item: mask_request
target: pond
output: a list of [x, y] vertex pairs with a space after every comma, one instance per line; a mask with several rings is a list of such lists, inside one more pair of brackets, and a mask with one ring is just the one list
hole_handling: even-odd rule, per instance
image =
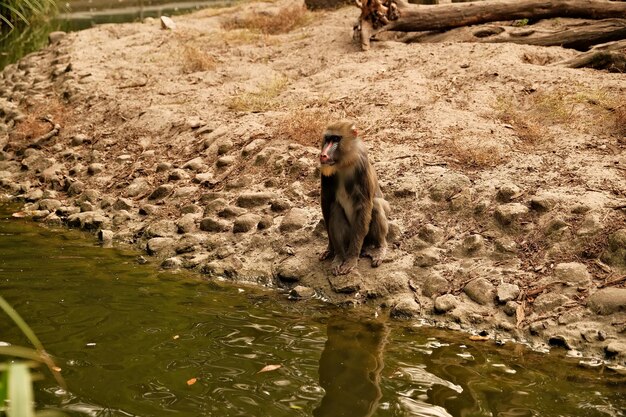
[[[0, 207], [0, 292], [32, 326], [61, 369], [70, 391], [65, 396], [49, 373], [36, 385], [37, 408], [60, 408], [71, 416], [318, 416], [330, 417], [351, 416], [507, 416], [623, 416], [626, 405], [626, 379], [600, 368], [583, 368], [561, 354], [540, 354], [510, 343], [498, 348], [491, 342], [472, 342], [465, 334], [382, 320], [369, 310], [343, 310], [317, 302], [293, 302], [272, 291], [207, 280], [198, 275], [157, 271], [152, 265], [137, 262], [139, 254], [128, 250], [97, 247], [93, 236], [74, 231], [49, 229], [26, 221], [11, 219], [7, 208]], [[3, 315], [0, 342], [25, 345], [27, 341]], [[268, 365], [281, 365], [276, 369], [259, 372]]]

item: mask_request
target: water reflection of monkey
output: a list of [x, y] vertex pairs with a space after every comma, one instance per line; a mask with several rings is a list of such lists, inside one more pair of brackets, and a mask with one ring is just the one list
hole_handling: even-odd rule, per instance
[[383, 323], [370, 319], [348, 318], [335, 316], [330, 318], [327, 327], [327, 340], [319, 362], [319, 383], [325, 390], [325, 394], [319, 406], [312, 412], [315, 417], [367, 417], [373, 415], [377, 408], [382, 394], [380, 387], [380, 377], [383, 366], [383, 352], [388, 332], [387, 326]]

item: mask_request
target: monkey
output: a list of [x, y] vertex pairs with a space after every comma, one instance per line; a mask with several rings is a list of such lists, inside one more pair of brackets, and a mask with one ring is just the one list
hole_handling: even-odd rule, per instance
[[386, 238], [389, 228], [387, 218], [391, 208], [384, 198], [378, 183], [377, 175], [368, 158], [365, 146], [359, 137], [355, 126], [351, 121], [343, 120], [329, 124], [323, 136], [320, 157], [321, 187], [321, 207], [328, 238], [328, 246], [318, 258], [322, 260], [332, 258], [332, 274], [337, 275], [347, 274], [356, 267], [360, 255], [370, 257], [372, 267], [378, 267], [384, 260], [387, 248]]

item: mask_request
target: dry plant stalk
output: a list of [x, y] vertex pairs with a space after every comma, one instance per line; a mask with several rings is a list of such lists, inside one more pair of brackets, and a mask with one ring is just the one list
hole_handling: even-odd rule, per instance
[[324, 130], [330, 122], [332, 115], [328, 110], [318, 108], [313, 109], [304, 109], [296, 110], [281, 119], [274, 127], [276, 135], [284, 136], [292, 142], [298, 143], [307, 146], [317, 146]]
[[207, 53], [194, 46], [185, 45], [182, 52], [182, 72], [186, 74], [197, 72], [207, 71], [215, 69], [217, 63], [216, 59]]
[[254, 13], [243, 18], [237, 17], [230, 18], [223, 21], [221, 27], [226, 30], [241, 29], [246, 29], [268, 35], [272, 35], [290, 32], [294, 29], [306, 25], [311, 19], [311, 14], [304, 5], [293, 5], [293, 6], [282, 8], [276, 14], [262, 13]]
[[232, 99], [227, 105], [229, 109], [237, 111], [256, 112], [261, 112], [273, 109], [277, 106], [276, 98], [284, 91], [288, 83], [287, 78], [277, 78], [258, 89], [256, 92], [248, 92], [239, 94]]

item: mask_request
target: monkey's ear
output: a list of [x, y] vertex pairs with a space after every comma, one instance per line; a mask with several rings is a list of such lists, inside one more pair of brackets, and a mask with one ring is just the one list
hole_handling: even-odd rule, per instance
[[350, 130], [354, 137], [356, 137], [358, 135], [358, 131], [355, 125], [352, 125], [350, 128]]

